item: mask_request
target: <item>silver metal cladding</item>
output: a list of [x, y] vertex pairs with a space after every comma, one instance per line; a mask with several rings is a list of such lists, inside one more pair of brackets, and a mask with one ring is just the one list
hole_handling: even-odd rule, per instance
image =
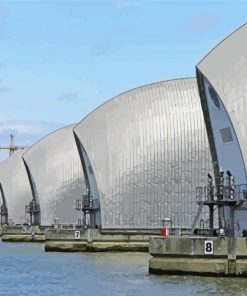
[[17, 152], [13, 155], [7, 159], [0, 163], [0, 180], [5, 196], [7, 206], [8, 210], [9, 223], [14, 223], [18, 224], [29, 223], [29, 215], [25, 213], [25, 205], [31, 201], [32, 197], [31, 189], [29, 183], [25, 168], [22, 157], [25, 152], [28, 148]]
[[23, 157], [30, 171], [30, 173], [35, 184], [41, 215], [41, 225], [51, 225], [54, 221], [55, 218], [59, 219], [59, 223], [77, 223], [79, 218], [82, 218], [82, 213], [75, 210], [75, 201], [81, 197], [85, 189], [85, 184], [79, 156], [73, 134], [73, 129], [75, 125], [70, 125], [54, 132], [48, 135], [30, 147]]
[[190, 78], [155, 83], [131, 90], [116, 97], [102, 105], [90, 114], [77, 125], [74, 130], [89, 158], [99, 191], [101, 210], [102, 228], [161, 228], [163, 217], [170, 217], [173, 226], [190, 227], [197, 211], [197, 206], [195, 202], [196, 192], [196, 187], [205, 185], [207, 173], [212, 173], [212, 161], [198, 93], [196, 79]]
[[[214, 48], [205, 57], [197, 66], [197, 74], [204, 113], [206, 123], [211, 124], [211, 131], [209, 131], [214, 137], [214, 142], [211, 149], [215, 151], [215, 160], [219, 169], [225, 170], [230, 170], [235, 177], [236, 184], [240, 184], [247, 183], [246, 175], [247, 155], [247, 131], [246, 111], [247, 97], [247, 42], [243, 41], [247, 39], [247, 24], [244, 25], [232, 33]], [[224, 136], [226, 131], [230, 131], [232, 140], [226, 142]], [[221, 101], [221, 108], [218, 106], [215, 107], [216, 98]], [[232, 156], [234, 153], [234, 159]]]
[[[247, 123], [246, 119], [247, 101], [247, 42], [245, 42], [247, 38], [247, 23], [246, 23], [227, 37], [203, 58], [196, 67], [197, 71], [198, 87], [199, 87], [202, 106], [208, 133], [214, 166], [216, 181], [219, 179], [219, 172], [229, 170], [234, 177], [236, 185], [247, 184], [246, 170], [247, 160]], [[247, 219], [244, 211], [236, 212], [235, 219], [239, 223], [241, 228], [247, 229]], [[225, 218], [227, 221], [229, 213], [226, 210]]]

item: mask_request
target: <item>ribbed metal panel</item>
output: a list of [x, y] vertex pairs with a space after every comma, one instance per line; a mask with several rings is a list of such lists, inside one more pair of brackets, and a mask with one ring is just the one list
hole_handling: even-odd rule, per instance
[[[247, 34], [247, 24], [244, 25], [232, 33], [214, 48], [197, 66], [197, 76], [204, 116], [210, 141], [210, 148], [211, 148], [216, 180], [220, 170], [226, 171], [228, 170], [233, 174], [236, 184], [247, 184], [246, 170], [247, 162], [247, 123], [246, 119], [247, 111]], [[247, 229], [247, 219], [245, 211], [235, 211], [235, 220], [242, 229]], [[229, 211], [225, 210], [224, 217], [226, 224], [229, 217]], [[244, 194], [236, 198], [242, 198]]]
[[37, 193], [41, 210], [41, 225], [50, 225], [54, 222], [54, 218], [59, 218], [61, 223], [76, 223], [79, 216], [81, 218], [82, 214], [75, 211], [75, 200], [81, 198], [85, 184], [79, 157], [73, 134], [73, 129], [75, 125], [71, 125], [54, 132], [45, 137], [28, 149], [28, 150], [23, 156], [28, 166], [34, 182], [36, 186]]
[[[219, 165], [232, 171], [236, 178], [237, 182], [242, 183], [246, 183], [246, 174], [242, 168], [241, 162], [242, 155], [245, 163], [245, 168], [247, 165], [247, 123], [246, 119], [247, 113], [247, 44], [247, 23], [246, 23], [227, 37], [211, 51], [205, 57], [197, 66], [198, 79], [201, 84], [201, 88], [203, 88], [202, 77], [212, 86], [222, 102], [230, 118], [232, 133], [236, 132], [237, 139], [239, 143], [242, 154], [238, 156], [233, 147], [230, 152], [230, 146], [234, 147], [234, 143], [228, 143], [218, 153], [218, 157], [224, 159], [222, 162], [218, 158]], [[216, 122], [219, 120], [219, 115], [214, 116], [213, 121]], [[220, 129], [228, 128], [229, 124], [224, 126], [222, 123]], [[232, 154], [234, 154], [235, 167], [230, 161], [233, 160]], [[228, 147], [229, 155], [223, 151]], [[220, 135], [218, 131], [217, 132], [216, 139]], [[206, 100], [205, 96], [202, 100]], [[238, 157], [240, 161], [237, 160]]]
[[23, 163], [22, 156], [27, 149], [19, 151], [4, 161], [0, 163], [0, 181], [2, 185], [5, 195], [8, 210], [9, 218], [9, 222], [13, 222], [19, 224], [25, 223], [29, 223], [29, 215], [25, 213], [25, 205], [31, 201], [32, 197], [31, 190], [25, 168]]
[[195, 202], [195, 187], [205, 185], [206, 174], [212, 171], [212, 164], [195, 78], [155, 83], [129, 91], [114, 98], [98, 108], [78, 124], [74, 129], [89, 157], [95, 175], [100, 197], [102, 224], [102, 228], [153, 228], [161, 226], [161, 219], [165, 217], [171, 217], [174, 226], [190, 227], [197, 211], [197, 206]]

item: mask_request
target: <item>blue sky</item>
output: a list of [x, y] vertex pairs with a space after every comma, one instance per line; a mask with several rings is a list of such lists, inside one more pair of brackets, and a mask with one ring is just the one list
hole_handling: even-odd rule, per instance
[[13, 131], [17, 136], [19, 144], [28, 145], [47, 133], [61, 126], [80, 121], [87, 114], [100, 104], [126, 90], [152, 82], [195, 75], [195, 64], [214, 46], [227, 35], [246, 21], [247, 2], [243, 1], [130, 1], [121, 0], [113, 1], [11, 1], [0, 1], [0, 145], [6, 144], [8, 134]]

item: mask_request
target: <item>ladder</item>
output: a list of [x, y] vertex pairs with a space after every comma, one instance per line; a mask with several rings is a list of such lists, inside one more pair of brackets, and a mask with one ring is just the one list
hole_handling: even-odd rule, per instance
[[200, 216], [205, 203], [206, 202], [200, 201], [198, 210], [196, 216], [192, 225], [191, 231], [191, 235], [195, 234], [194, 233], [194, 231], [198, 222]]

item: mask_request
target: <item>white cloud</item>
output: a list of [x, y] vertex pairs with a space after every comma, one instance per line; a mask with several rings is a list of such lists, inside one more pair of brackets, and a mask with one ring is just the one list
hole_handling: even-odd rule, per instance
[[6, 121], [2, 120], [0, 128], [0, 132], [2, 132], [6, 130], [14, 130], [20, 134], [28, 134], [32, 135], [39, 134], [42, 132], [43, 128], [41, 125], [33, 123], [13, 121]]
[[37, 135], [45, 133], [47, 131], [53, 130], [62, 126], [58, 123], [52, 123], [40, 121], [35, 121], [15, 120], [7, 119], [4, 117], [0, 116], [0, 133], [2, 132], [11, 130], [16, 132], [21, 135]]
[[[40, 139], [51, 132], [63, 126], [62, 124], [50, 122], [38, 121], [12, 120], [0, 115], [0, 146], [4, 146], [9, 144], [9, 140], [10, 134], [15, 134], [15, 141], [16, 145], [25, 146], [29, 146], [33, 144]], [[0, 160], [5, 159], [8, 155], [7, 151], [0, 151]]]

